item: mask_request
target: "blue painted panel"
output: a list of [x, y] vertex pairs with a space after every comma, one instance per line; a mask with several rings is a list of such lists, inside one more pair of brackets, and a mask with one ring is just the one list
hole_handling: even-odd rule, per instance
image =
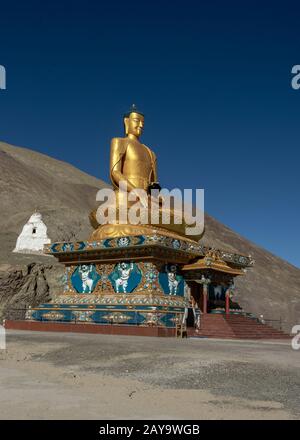
[[167, 264], [162, 272], [159, 273], [159, 282], [165, 294], [183, 296], [184, 294], [184, 280], [183, 276], [179, 273], [177, 265], [173, 264]]
[[83, 264], [78, 266], [73, 273], [71, 277], [71, 281], [72, 285], [76, 292], [85, 294], [92, 293], [101, 277], [97, 271], [94, 264], [87, 265]]

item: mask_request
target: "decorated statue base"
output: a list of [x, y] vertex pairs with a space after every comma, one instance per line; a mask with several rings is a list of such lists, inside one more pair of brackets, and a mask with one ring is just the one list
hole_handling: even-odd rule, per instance
[[185, 309], [188, 305], [187, 286], [181, 270], [184, 265], [203, 255], [203, 248], [198, 244], [189, 240], [176, 239], [163, 235], [139, 235], [94, 241], [63, 243], [55, 243], [46, 247], [46, 253], [54, 256], [65, 265], [64, 287], [62, 292], [54, 297], [51, 302], [28, 310], [26, 319], [38, 321], [77, 322], [104, 324], [122, 324], [138, 326], [153, 326], [171, 328], [182, 322]]

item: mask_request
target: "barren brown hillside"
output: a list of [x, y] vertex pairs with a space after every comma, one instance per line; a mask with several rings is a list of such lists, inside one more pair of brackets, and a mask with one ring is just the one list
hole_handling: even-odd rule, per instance
[[[59, 279], [61, 272], [53, 258], [25, 256], [11, 254], [17, 238], [23, 226], [35, 209], [40, 211], [48, 228], [48, 233], [52, 241], [86, 239], [91, 231], [87, 214], [95, 205], [96, 191], [107, 184], [65, 163], [28, 149], [16, 147], [0, 142], [0, 205], [1, 209], [0, 224], [0, 312], [11, 306], [22, 306], [28, 303], [33, 305], [50, 296], [53, 290], [59, 288]], [[300, 269], [297, 268], [250, 242], [211, 217], [206, 215], [206, 232], [203, 241], [210, 246], [225, 248], [252, 255], [256, 262], [255, 267], [249, 271], [244, 278], [237, 281], [237, 301], [248, 311], [258, 314], [263, 314], [267, 318], [279, 319], [281, 317], [286, 323], [286, 328], [300, 322]]]

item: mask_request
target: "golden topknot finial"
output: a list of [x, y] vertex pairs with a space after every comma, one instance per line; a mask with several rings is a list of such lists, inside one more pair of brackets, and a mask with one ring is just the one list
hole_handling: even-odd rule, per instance
[[138, 109], [136, 105], [137, 104], [132, 104], [131, 108], [130, 109], [127, 113], [124, 114], [124, 117], [129, 117], [131, 113], [136, 113], [141, 115], [144, 116], [144, 114], [140, 111]]

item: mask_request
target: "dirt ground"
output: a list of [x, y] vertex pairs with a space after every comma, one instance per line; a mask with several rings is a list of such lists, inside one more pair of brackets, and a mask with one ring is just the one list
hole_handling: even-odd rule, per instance
[[177, 340], [170, 338], [157, 338], [120, 336], [7, 331], [7, 350], [0, 350], [0, 419], [213, 419], [300, 419], [300, 351], [293, 351], [289, 341], [232, 341], [200, 339]]

